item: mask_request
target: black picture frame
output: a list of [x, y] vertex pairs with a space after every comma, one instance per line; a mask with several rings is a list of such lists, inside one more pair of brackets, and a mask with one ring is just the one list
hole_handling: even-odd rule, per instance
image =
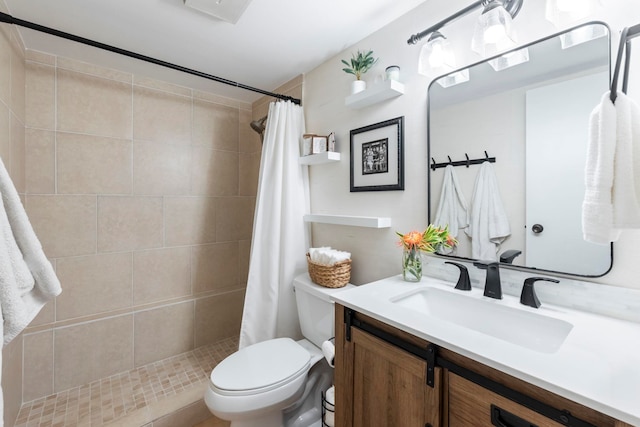
[[356, 129], [350, 131], [350, 192], [404, 190], [404, 116], [395, 118]]

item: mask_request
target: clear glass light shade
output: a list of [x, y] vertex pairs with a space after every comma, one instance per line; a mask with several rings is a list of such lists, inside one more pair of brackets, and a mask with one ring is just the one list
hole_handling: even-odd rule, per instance
[[553, 23], [556, 27], [560, 28], [567, 25], [586, 18], [594, 12], [599, 0], [547, 0], [546, 5], [545, 16], [547, 20]]
[[469, 81], [469, 68], [457, 72], [443, 77], [437, 80], [437, 83], [444, 88], [460, 84]]
[[606, 27], [602, 25], [588, 25], [576, 29], [568, 33], [560, 34], [560, 40], [562, 49], [566, 49], [595, 39], [601, 37], [608, 35], [608, 31]]
[[488, 62], [492, 68], [496, 71], [500, 71], [529, 61], [529, 52], [528, 48], [524, 48], [503, 55], [497, 58], [493, 59]]
[[439, 76], [450, 72], [455, 69], [455, 56], [448, 40], [443, 36], [438, 34], [430, 38], [428, 42], [423, 45], [420, 52], [418, 68], [418, 72], [424, 76], [433, 77]]
[[472, 41], [472, 50], [484, 57], [489, 57], [513, 48], [516, 44], [515, 35], [512, 29], [512, 17], [501, 5], [492, 8], [481, 14], [476, 24]]

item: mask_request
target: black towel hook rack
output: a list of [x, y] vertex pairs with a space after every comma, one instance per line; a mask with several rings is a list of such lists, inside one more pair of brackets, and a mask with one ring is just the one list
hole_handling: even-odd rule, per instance
[[640, 24], [631, 27], [627, 27], [622, 30], [620, 40], [613, 76], [610, 89], [610, 99], [614, 104], [617, 97], [618, 82], [623, 56], [625, 59], [622, 87], [622, 92], [626, 94], [627, 93], [629, 72], [631, 55], [631, 40], [640, 35]]
[[452, 161], [451, 156], [447, 155], [449, 162], [437, 163], [433, 157], [431, 157], [431, 162], [430, 167], [433, 171], [439, 168], [443, 168], [450, 165], [455, 167], [456, 166], [466, 166], [467, 168], [471, 165], [481, 164], [485, 162], [496, 163], [496, 157], [490, 157], [485, 149], [484, 153], [485, 157], [484, 158], [470, 159], [467, 153], [464, 153], [466, 160]]

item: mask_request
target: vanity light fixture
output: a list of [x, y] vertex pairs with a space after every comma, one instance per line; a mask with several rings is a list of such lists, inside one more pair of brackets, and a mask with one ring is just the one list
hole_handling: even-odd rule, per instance
[[472, 49], [483, 57], [489, 57], [508, 50], [516, 46], [516, 38], [512, 27], [513, 15], [505, 9], [501, 1], [497, 0], [491, 0], [485, 7], [482, 13], [477, 20], [471, 45]]
[[422, 47], [420, 52], [418, 70], [419, 73], [426, 76], [435, 77], [452, 72], [455, 68], [455, 57], [449, 42], [439, 31], [435, 31], [430, 36], [428, 40]]
[[[483, 13], [479, 19], [480, 23], [476, 27], [472, 43], [473, 50], [484, 56], [492, 56], [514, 47], [515, 41], [511, 27], [511, 22], [520, 10], [524, 0], [478, 0], [421, 32], [413, 35], [407, 40], [408, 44], [414, 44], [429, 36], [428, 42], [421, 48], [419, 63], [419, 73], [428, 76], [435, 76], [450, 71], [455, 67], [453, 52], [449, 49], [447, 40], [439, 31], [446, 25], [478, 9], [483, 8]], [[469, 76], [461, 76], [458, 80], [467, 81]], [[510, 61], [502, 61], [507, 65]]]
[[546, 0], [545, 16], [547, 20], [553, 23], [558, 29], [568, 25], [585, 18], [592, 14], [596, 7], [598, 0]]
[[588, 25], [579, 27], [570, 32], [561, 34], [560, 39], [562, 49], [566, 49], [589, 41], [601, 37], [608, 35], [608, 29], [604, 26]]

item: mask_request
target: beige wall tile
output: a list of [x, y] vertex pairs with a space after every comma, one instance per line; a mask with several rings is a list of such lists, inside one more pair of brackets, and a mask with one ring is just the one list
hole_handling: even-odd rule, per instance
[[163, 209], [161, 197], [135, 197], [102, 196], [98, 197], [98, 252], [135, 250], [161, 247], [163, 240]]
[[246, 240], [251, 239], [255, 204], [255, 198], [251, 197], [226, 197], [217, 199], [218, 208], [216, 214], [216, 241], [220, 242], [236, 240]]
[[56, 144], [57, 174], [57, 193], [84, 194], [90, 193], [105, 194], [131, 194], [132, 188], [132, 142], [128, 140], [58, 132]]
[[43, 52], [29, 49], [25, 51], [25, 58], [26, 60], [40, 63], [48, 65], [56, 65], [56, 56]]
[[195, 337], [195, 348], [205, 345], [213, 343], [225, 338], [231, 337], [239, 334], [244, 300], [244, 289], [210, 297], [196, 300], [195, 319], [196, 324]]
[[31, 327], [39, 326], [52, 323], [55, 321], [55, 310], [56, 298], [46, 303], [42, 308], [38, 314], [34, 319], [29, 325]]
[[238, 277], [239, 283], [245, 286], [247, 282], [248, 278], [249, 265], [250, 261], [251, 244], [251, 240], [242, 240], [238, 242], [239, 249], [238, 252], [239, 253], [238, 262]]
[[2, 349], [2, 387], [4, 396], [4, 426], [12, 426], [18, 414], [22, 401], [22, 395], [23, 389], [22, 380], [23, 358], [23, 336], [21, 333]]
[[134, 347], [135, 363], [136, 367], [177, 355], [192, 350], [194, 346], [194, 301], [187, 302], [136, 313], [135, 318], [135, 343]]
[[12, 180], [18, 193], [25, 193], [25, 128], [23, 123], [13, 113], [11, 116], [11, 167], [10, 171]]
[[134, 271], [133, 275], [134, 291], [134, 304], [142, 304], [190, 295], [191, 291], [190, 251], [190, 247], [181, 247], [134, 252]]
[[56, 299], [56, 319], [59, 321], [128, 307], [132, 306], [132, 253], [99, 254], [81, 257], [63, 258], [57, 260], [57, 274], [64, 292]]
[[189, 195], [191, 168], [191, 147], [186, 144], [172, 144], [147, 141], [134, 141], [134, 193], [148, 195]]
[[93, 322], [85, 323], [70, 327], [57, 329], [54, 336], [54, 391], [56, 392], [80, 385], [133, 368], [133, 315], [126, 315]]
[[57, 122], [58, 130], [129, 139], [132, 137], [132, 88], [131, 84], [93, 76], [59, 68], [57, 72]]
[[209, 245], [197, 246], [192, 248], [192, 258], [191, 262], [192, 268], [192, 288], [194, 293], [223, 289], [238, 286], [238, 267], [239, 263], [238, 256], [238, 242], [228, 242]]
[[57, 57], [57, 64], [58, 68], [69, 70], [117, 81], [132, 84], [132, 74], [117, 70], [103, 67], [95, 64], [88, 63], [73, 59], [62, 57]]
[[42, 130], [27, 128], [25, 132], [26, 169], [25, 167], [26, 192], [32, 194], [55, 194], [55, 133], [51, 131]]
[[142, 76], [134, 75], [134, 85], [138, 86], [142, 86], [147, 88], [154, 89], [179, 95], [190, 97], [192, 96], [192, 89], [185, 87], [176, 85], [162, 81]]
[[25, 69], [24, 52], [22, 48], [21, 43], [15, 40], [15, 36], [12, 36], [11, 65], [11, 109], [18, 117], [23, 124], [25, 121]]
[[96, 230], [97, 204], [95, 196], [27, 196], [26, 209], [31, 222], [47, 256], [51, 258], [79, 255], [94, 254], [96, 250]]
[[259, 134], [250, 127], [250, 123], [254, 120], [251, 111], [240, 110], [239, 113], [238, 150], [242, 153], [261, 153], [262, 145]]
[[49, 130], [55, 130], [55, 70], [54, 66], [28, 61], [26, 64], [26, 92], [25, 96], [26, 108], [26, 125], [31, 127]]
[[236, 152], [213, 150], [196, 145], [192, 149], [191, 193], [195, 195], [224, 196], [233, 196], [238, 194], [238, 153]]
[[194, 100], [193, 113], [193, 142], [197, 144], [202, 144], [210, 148], [232, 151], [238, 151], [238, 137], [239, 109], [225, 106], [200, 100]]
[[[0, 98], [7, 106], [11, 106], [11, 46], [10, 39], [7, 34], [7, 31], [0, 31]], [[2, 24], [3, 28], [7, 25], [6, 24]]]
[[11, 175], [11, 111], [2, 103], [0, 103], [0, 156], [7, 170]]
[[170, 246], [174, 246], [207, 243], [212, 243], [216, 241], [216, 209], [217, 199], [205, 197], [165, 197], [164, 202], [165, 224], [165, 245]]
[[25, 368], [23, 381], [24, 391], [24, 401], [27, 402], [49, 395], [53, 393], [53, 330], [43, 332], [24, 336], [24, 362]]
[[260, 153], [240, 153], [239, 158], [239, 189], [238, 194], [241, 196], [256, 196], [257, 192], [261, 157]]
[[134, 136], [136, 140], [143, 140], [161, 142], [184, 143], [191, 143], [191, 98], [142, 87], [135, 85], [133, 106], [134, 110]]

